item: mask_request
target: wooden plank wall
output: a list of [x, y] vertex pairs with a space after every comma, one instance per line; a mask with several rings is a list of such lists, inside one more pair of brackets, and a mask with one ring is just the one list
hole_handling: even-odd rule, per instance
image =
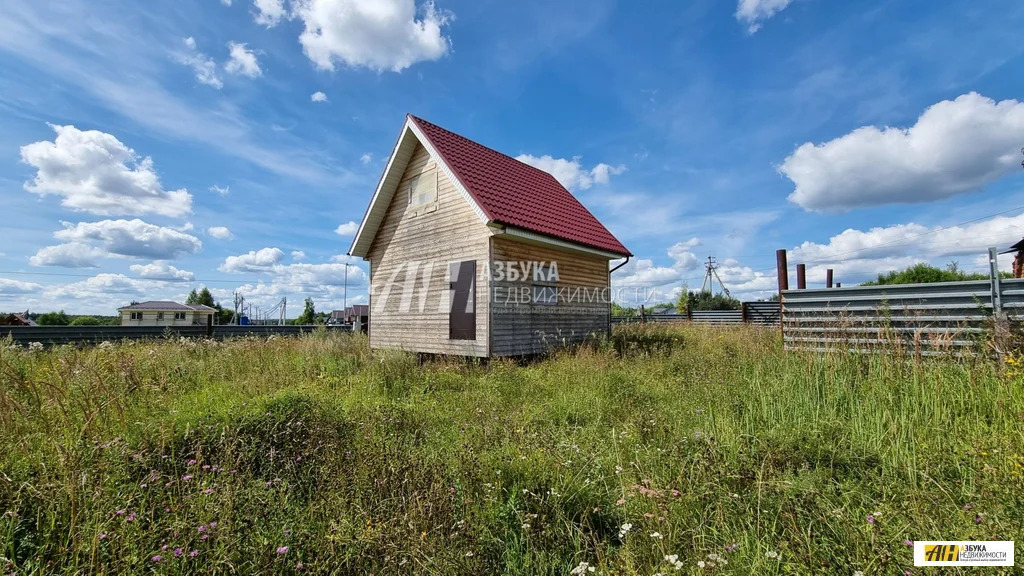
[[[557, 305], [506, 303], [505, 295], [511, 290], [532, 288], [532, 278], [527, 281], [492, 280], [491, 356], [510, 356], [540, 353], [551, 347], [579, 342], [592, 336], [606, 334], [610, 326], [610, 304], [598, 302], [567, 302], [560, 298]], [[609, 287], [609, 270], [608, 259], [598, 256], [529, 243], [511, 237], [498, 235], [491, 238], [492, 266], [497, 262], [557, 262], [559, 275], [558, 288], [564, 287], [570, 295], [576, 288], [593, 289]]]
[[[489, 320], [487, 267], [490, 230], [480, 219], [444, 173], [440, 170], [422, 145], [417, 145], [368, 254], [371, 273], [370, 344], [372, 348], [394, 348], [417, 352], [485, 357], [489, 354], [487, 324]], [[476, 340], [449, 340], [448, 294], [449, 290], [448, 263], [475, 259], [477, 263], [476, 306]], [[438, 181], [438, 204], [436, 210], [419, 210], [415, 217], [407, 213], [408, 200], [407, 191], [410, 179], [418, 175], [429, 176], [436, 173]], [[407, 313], [400, 310], [410, 262], [417, 262], [415, 290]], [[394, 280], [384, 308], [378, 307], [384, 285], [394, 276]], [[432, 261], [433, 265], [427, 290], [423, 289], [425, 264]], [[398, 266], [404, 267], [395, 275]], [[420, 311], [421, 296], [424, 304]]]

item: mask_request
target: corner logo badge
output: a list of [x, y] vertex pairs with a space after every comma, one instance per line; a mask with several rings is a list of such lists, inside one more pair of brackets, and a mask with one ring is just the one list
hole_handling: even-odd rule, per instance
[[914, 566], [1014, 566], [1014, 541], [916, 541], [914, 545]]

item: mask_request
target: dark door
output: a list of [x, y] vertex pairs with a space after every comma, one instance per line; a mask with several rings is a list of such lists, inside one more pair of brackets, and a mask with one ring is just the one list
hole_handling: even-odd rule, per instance
[[476, 340], [475, 293], [476, 261], [463, 261], [449, 264], [450, 290], [449, 338], [453, 340]]

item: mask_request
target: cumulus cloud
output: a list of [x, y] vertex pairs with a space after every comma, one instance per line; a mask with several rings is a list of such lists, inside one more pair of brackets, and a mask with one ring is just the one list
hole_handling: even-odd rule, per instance
[[626, 169], [625, 165], [612, 166], [604, 163], [600, 163], [588, 170], [581, 165], [581, 157], [577, 156], [569, 160], [562, 158], [555, 158], [549, 155], [537, 157], [527, 154], [520, 154], [516, 159], [551, 174], [565, 187], [570, 190], [589, 189], [595, 184], [608, 184], [610, 176], [622, 174]]
[[201, 241], [194, 236], [171, 228], [154, 225], [138, 219], [128, 220], [121, 219], [73, 224], [64, 223], [65, 229], [53, 233], [56, 238], [67, 242], [88, 243], [96, 244], [106, 252], [111, 254], [132, 257], [159, 259], [172, 259], [185, 254], [195, 254], [202, 246]]
[[173, 55], [174, 60], [183, 65], [188, 66], [192, 69], [196, 79], [199, 83], [210, 86], [218, 90], [223, 87], [223, 83], [217, 73], [217, 64], [213, 59], [202, 53], [196, 50], [196, 40], [192, 37], [186, 37], [183, 42], [188, 50], [185, 52], [179, 52]]
[[360, 158], [360, 162], [365, 165], [367, 165], [371, 163], [373, 159], [372, 154], [368, 153], [364, 153]]
[[212, 237], [218, 239], [224, 240], [233, 238], [233, 234], [231, 232], [227, 227], [221, 226], [214, 227], [207, 228], [207, 234]]
[[83, 131], [71, 126], [50, 125], [57, 135], [54, 141], [40, 141], [20, 147], [21, 161], [38, 170], [33, 180], [24, 184], [27, 191], [42, 195], [62, 196], [61, 204], [68, 208], [100, 215], [132, 215], [155, 214], [172, 217], [181, 217], [191, 212], [192, 196], [184, 189], [169, 191], [164, 189], [149, 157], [142, 158], [112, 135], [94, 130]]
[[71, 268], [93, 268], [98, 267], [96, 260], [107, 255], [103, 251], [87, 244], [77, 243], [70, 243], [45, 247], [28, 259], [31, 266], [53, 266]]
[[327, 102], [328, 100], [327, 95], [321, 91], [317, 91], [311, 95], [311, 101], [318, 103]]
[[43, 286], [36, 283], [13, 280], [0, 278], [0, 296], [8, 296], [28, 294], [36, 294], [43, 290]]
[[276, 26], [281, 20], [287, 16], [284, 0], [253, 0], [254, 8], [254, 21], [258, 24], [270, 27]]
[[256, 54], [243, 43], [229, 42], [229, 59], [225, 65], [225, 69], [228, 73], [255, 78], [262, 75], [262, 71], [259, 65]]
[[278, 248], [274, 247], [268, 247], [255, 251], [251, 251], [246, 254], [235, 256], [228, 256], [218, 269], [223, 272], [241, 273], [242, 272], [261, 272], [269, 270], [275, 265], [280, 263], [284, 257], [284, 252]]
[[190, 281], [194, 280], [195, 274], [189, 271], [180, 269], [161, 261], [157, 261], [149, 264], [141, 265], [131, 265], [129, 270], [142, 278], [158, 280], [167, 280]]
[[221, 187], [216, 185], [210, 186], [210, 191], [214, 192], [222, 196], [227, 196], [230, 192], [229, 186]]
[[934, 201], [976, 190], [1019, 169], [1020, 160], [1019, 151], [1024, 139], [1024, 102], [1009, 100], [998, 102], [973, 92], [949, 101], [942, 101], [928, 108], [910, 128], [864, 126], [839, 138], [821, 144], [805, 143], [785, 160], [779, 170], [796, 185], [788, 199], [806, 210], [823, 211], [843, 211], [859, 207], [898, 203], [916, 203]]
[[735, 14], [736, 19], [747, 26], [748, 31], [751, 35], [756, 32], [762, 27], [763, 23], [786, 8], [793, 0], [739, 0]]
[[335, 233], [341, 236], [353, 236], [358, 230], [359, 224], [353, 221], [349, 221], [340, 225], [335, 229]]
[[646, 288], [660, 287], [672, 283], [680, 283], [685, 275], [698, 267], [698, 258], [691, 250], [701, 244], [698, 238], [692, 238], [686, 241], [676, 243], [667, 250], [667, 254], [672, 258], [673, 262], [670, 266], [658, 266], [650, 259], [636, 259], [626, 264], [613, 278], [613, 283], [616, 287], [631, 288], [641, 287]]
[[[418, 62], [436, 60], [446, 55], [450, 48], [450, 41], [443, 33], [443, 29], [453, 18], [451, 14], [437, 10], [432, 2], [425, 2], [417, 6], [415, 0], [295, 0], [292, 16], [302, 20], [305, 29], [298, 38], [307, 56], [319, 69], [334, 70], [337, 64], [353, 67], [365, 67], [379, 72], [387, 70], [399, 72]], [[267, 2], [280, 4], [279, 0], [257, 0], [257, 4]]]
[[304, 260], [306, 257], [305, 251], [298, 250], [296, 251], [292, 251], [291, 254], [292, 259], [297, 261], [300, 260]]

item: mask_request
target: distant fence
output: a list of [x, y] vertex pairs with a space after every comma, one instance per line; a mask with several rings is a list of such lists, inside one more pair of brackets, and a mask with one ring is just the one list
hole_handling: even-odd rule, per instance
[[[47, 345], [87, 343], [97, 343], [105, 341], [138, 340], [166, 338], [203, 338], [208, 337], [218, 339], [249, 336], [296, 335], [311, 332], [322, 327], [315, 325], [250, 325], [246, 326], [228, 325], [212, 326], [212, 332], [208, 333], [208, 328], [204, 326], [182, 326], [178, 327], [146, 326], [38, 326], [31, 327], [17, 326], [0, 326], [0, 339], [10, 336], [16, 344], [27, 345], [35, 341]], [[338, 325], [332, 326], [323, 326], [330, 331], [349, 331], [351, 327]]]
[[690, 322], [697, 324], [724, 325], [731, 325], [754, 324], [768, 326], [779, 326], [780, 306], [778, 302], [762, 302], [743, 302], [740, 310], [721, 310], [693, 311], [688, 314], [646, 314], [642, 316], [612, 316], [612, 323], [621, 323], [648, 322], [655, 323]]
[[927, 355], [954, 353], [971, 354], [978, 352], [977, 345], [992, 328], [994, 318], [1006, 319], [1010, 324], [1019, 324], [1024, 308], [1024, 279], [998, 279], [990, 280], [919, 284], [845, 287], [808, 290], [787, 290], [782, 292], [782, 331], [786, 349], [823, 351], [837, 348], [864, 352], [882, 346], [902, 346], [916, 354]]

